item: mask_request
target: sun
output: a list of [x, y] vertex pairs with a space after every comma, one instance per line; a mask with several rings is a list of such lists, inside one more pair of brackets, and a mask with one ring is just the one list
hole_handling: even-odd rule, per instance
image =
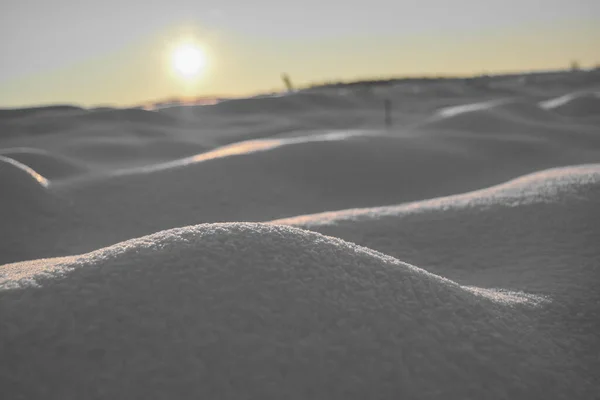
[[173, 51], [172, 58], [172, 64], [175, 70], [184, 78], [191, 78], [197, 76], [204, 68], [206, 64], [206, 56], [201, 48], [192, 44], [182, 44]]

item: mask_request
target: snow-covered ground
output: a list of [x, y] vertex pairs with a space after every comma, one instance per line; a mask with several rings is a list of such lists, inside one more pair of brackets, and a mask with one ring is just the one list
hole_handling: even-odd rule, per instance
[[[459, 82], [318, 91], [229, 101], [214, 105], [164, 108], [155, 111], [112, 109], [91, 110], [65, 106], [0, 111], [0, 389], [7, 399], [132, 399], [213, 398], [320, 399], [593, 399], [600, 391], [600, 169], [600, 107], [597, 87], [584, 90], [559, 83], [520, 83], [488, 91]], [[383, 127], [383, 100], [392, 99], [394, 126]]]

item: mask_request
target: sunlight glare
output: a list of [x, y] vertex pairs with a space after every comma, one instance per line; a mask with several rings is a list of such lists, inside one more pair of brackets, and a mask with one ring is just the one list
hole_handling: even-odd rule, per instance
[[184, 44], [175, 49], [172, 58], [173, 67], [182, 77], [189, 78], [193, 77], [199, 74], [205, 66], [206, 62], [206, 58], [204, 52], [198, 47], [191, 44]]

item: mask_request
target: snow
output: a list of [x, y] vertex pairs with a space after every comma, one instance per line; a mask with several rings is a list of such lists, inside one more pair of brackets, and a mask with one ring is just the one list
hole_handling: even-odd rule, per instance
[[554, 109], [568, 103], [579, 96], [578, 92], [570, 93], [554, 98], [543, 101], [539, 103], [539, 107], [546, 109]]
[[474, 111], [483, 110], [487, 109], [503, 104], [509, 100], [496, 100], [463, 105], [455, 106], [444, 108], [438, 111], [438, 115], [445, 117], [450, 117]]
[[[47, 179], [28, 166], [12, 158], [4, 156], [0, 156], [0, 162], [2, 166], [2, 171], [3, 179], [7, 180], [6, 184], [11, 184], [11, 186], [17, 184], [24, 187], [23, 181], [27, 181], [31, 182], [32, 180], [37, 181], [33, 185], [29, 184], [30, 187], [37, 185], [39, 185], [44, 188], [48, 187], [49, 183]], [[27, 178], [23, 176], [27, 174]]]
[[86, 172], [86, 167], [66, 157], [53, 154], [45, 150], [34, 148], [20, 147], [22, 148], [14, 148], [0, 149], [0, 156], [9, 158], [20, 163], [21, 169], [24, 165], [28, 171], [36, 176], [43, 176], [44, 185], [48, 187], [48, 180], [70, 178]]
[[568, 398], [588, 391], [586, 381], [558, 361], [568, 360], [565, 349], [537, 324], [535, 309], [542, 307], [539, 301], [512, 300], [514, 296], [467, 288], [386, 255], [338, 239], [288, 227], [259, 224], [229, 223], [180, 228], [125, 242], [84, 255], [31, 264], [26, 262], [6, 266], [0, 295], [2, 360], [12, 360], [0, 369], [12, 397], [79, 398], [93, 394], [108, 398], [159, 398], [182, 395], [204, 398], [368, 398], [428, 398], [442, 395], [446, 398], [484, 397], [492, 392], [496, 398]]
[[[0, 360], [0, 386], [10, 399], [131, 398], [449, 399], [593, 399], [598, 394], [600, 297], [600, 246], [600, 132], [596, 74], [488, 78], [476, 85], [462, 79], [314, 90], [150, 111], [137, 109], [85, 109], [69, 105], [0, 111]], [[394, 127], [384, 127], [383, 100], [392, 102]]]
[[563, 97], [554, 100], [549, 103], [544, 103], [543, 106], [550, 108], [559, 114], [571, 117], [590, 117], [597, 116], [600, 110], [600, 101], [599, 92], [583, 93], [575, 95]]

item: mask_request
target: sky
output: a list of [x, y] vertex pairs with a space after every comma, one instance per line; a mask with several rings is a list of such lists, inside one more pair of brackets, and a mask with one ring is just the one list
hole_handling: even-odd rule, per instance
[[[282, 89], [281, 75], [286, 72], [296, 86], [331, 81], [407, 76], [462, 75], [566, 68], [576, 59], [582, 67], [600, 66], [600, 0], [374, 0], [362, 1], [334, 0], [305, 0], [301, 2], [274, 0], [92, 0], [0, 0], [0, 108], [50, 104], [105, 105], [126, 106], [179, 97], [242, 96]], [[194, 42], [205, 54], [206, 66], [197, 77], [187, 78], [177, 74], [172, 65], [172, 55], [179, 43]]]

